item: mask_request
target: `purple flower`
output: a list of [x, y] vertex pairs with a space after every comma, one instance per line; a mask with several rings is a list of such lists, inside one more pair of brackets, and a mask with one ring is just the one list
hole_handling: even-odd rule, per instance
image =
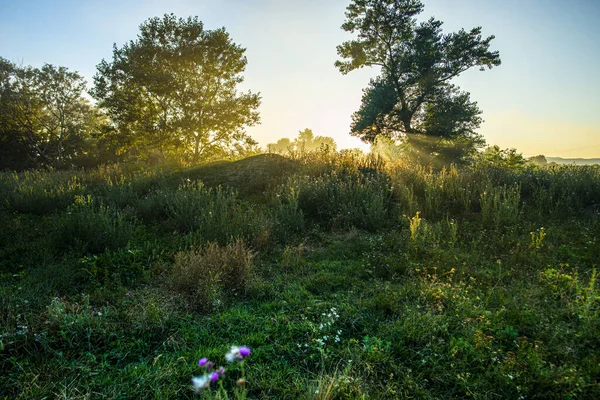
[[207, 364], [208, 360], [207, 358], [202, 358], [198, 361], [198, 365], [201, 366], [205, 366]]
[[213, 372], [208, 376], [210, 376], [210, 380], [213, 382], [216, 382], [219, 378], [219, 374], [217, 372]]
[[245, 357], [249, 355], [250, 355], [251, 351], [247, 346], [242, 346], [239, 348], [239, 352], [241, 356]]
[[248, 347], [244, 346], [239, 347], [237, 346], [232, 346], [230, 350], [225, 356], [225, 357], [228, 362], [233, 362], [234, 360], [239, 362], [243, 361], [244, 357], [250, 354], [250, 350]]

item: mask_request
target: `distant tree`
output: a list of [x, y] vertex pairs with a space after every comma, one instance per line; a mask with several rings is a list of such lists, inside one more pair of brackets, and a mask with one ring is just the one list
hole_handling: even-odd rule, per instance
[[540, 166], [549, 164], [548, 163], [546, 157], [543, 155], [539, 155], [531, 157], [526, 161], [534, 165], [540, 165]]
[[184, 19], [165, 14], [162, 18], [152, 18], [142, 23], [137, 39], [119, 48], [114, 45], [112, 62], [103, 61], [99, 64], [92, 93], [114, 122], [118, 131], [121, 150], [142, 153], [156, 150], [163, 154], [171, 152], [183, 152], [195, 161], [228, 151], [235, 143], [245, 143], [248, 138], [242, 128], [259, 123], [258, 107], [261, 101], [258, 94], [238, 92], [238, 85], [244, 81], [242, 75], [247, 63], [245, 49], [234, 43], [225, 29], [205, 30], [201, 21], [197, 17]]
[[357, 39], [347, 41], [337, 47], [338, 55], [343, 58], [335, 64], [343, 74], [365, 66], [381, 66], [381, 74], [370, 82], [363, 95], [361, 107], [352, 117], [351, 133], [372, 144], [379, 135], [406, 141], [414, 157], [422, 162], [449, 161], [459, 161], [474, 153], [485, 142], [476, 132], [482, 121], [477, 104], [470, 101], [469, 94], [450, 84], [450, 80], [472, 67], [491, 68], [501, 64], [498, 52], [489, 51], [489, 45], [494, 36], [482, 39], [480, 27], [443, 35], [441, 28], [442, 22], [433, 18], [417, 24], [415, 16], [422, 12], [423, 4], [418, 0], [353, 0], [347, 8], [346, 20], [342, 27], [345, 31], [358, 34]]
[[292, 141], [288, 138], [281, 138], [275, 143], [268, 144], [267, 147], [269, 151], [283, 154], [293, 152], [305, 153], [323, 149], [333, 152], [337, 151], [337, 145], [332, 137], [324, 136], [315, 136], [311, 129], [307, 128], [299, 132], [298, 136]]
[[47, 64], [40, 69], [29, 66], [21, 67], [0, 58], [0, 153], [3, 157], [2, 167], [7, 168], [20, 169], [46, 165], [57, 167], [71, 164], [91, 150], [92, 133], [97, 127], [99, 114], [82, 96], [85, 89], [85, 81], [75, 72], [70, 72], [66, 67], [57, 67]]
[[329, 151], [336, 152], [337, 146], [333, 138], [325, 136], [315, 136], [311, 129], [307, 128], [299, 132], [298, 136], [293, 143], [294, 147], [297, 151], [304, 152], [308, 152], [317, 150], [322, 149], [328, 149]]
[[281, 138], [275, 143], [268, 144], [267, 147], [268, 151], [281, 154], [289, 152], [293, 147], [291, 140], [288, 138]]
[[501, 149], [498, 145], [488, 147], [483, 151], [478, 154], [476, 158], [477, 162], [477, 166], [484, 167], [499, 167], [512, 169], [516, 168], [520, 168], [524, 166], [526, 162], [525, 158], [513, 148], [507, 149]]

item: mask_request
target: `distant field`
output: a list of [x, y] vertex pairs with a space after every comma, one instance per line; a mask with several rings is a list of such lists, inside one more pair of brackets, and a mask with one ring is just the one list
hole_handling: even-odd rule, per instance
[[[219, 380], [231, 398], [294, 399], [414, 398], [547, 399], [600, 398], [600, 295], [598, 291], [598, 266], [600, 258], [600, 169], [596, 167], [451, 168], [437, 171], [411, 164], [343, 154], [314, 153], [294, 160], [274, 155], [262, 155], [234, 162], [219, 162], [187, 169], [108, 167], [82, 172], [0, 173], [0, 399], [50, 398], [219, 398], [217, 383], [195, 395], [190, 378], [203, 374], [197, 360], [205, 357], [228, 369]], [[228, 364], [224, 357], [232, 345], [247, 345], [252, 352], [243, 363]]]

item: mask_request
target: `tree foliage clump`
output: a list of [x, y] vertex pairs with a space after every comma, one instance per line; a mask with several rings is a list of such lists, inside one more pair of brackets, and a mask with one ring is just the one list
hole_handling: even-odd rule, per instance
[[141, 24], [138, 38], [119, 48], [114, 45], [112, 62], [102, 61], [98, 66], [93, 94], [112, 119], [116, 127], [114, 145], [120, 152], [141, 155], [157, 152], [162, 156], [182, 152], [194, 161], [209, 157], [213, 158], [233, 150], [253, 149], [258, 144], [245, 134], [243, 127], [257, 124], [259, 120], [258, 107], [260, 103], [260, 96], [249, 91], [244, 93], [238, 92], [238, 87], [244, 80], [242, 74], [247, 64], [245, 49], [234, 43], [225, 29], [206, 30], [197, 17], [177, 18], [172, 14], [166, 14], [161, 18], [152, 18]]
[[271, 152], [282, 154], [289, 153], [298, 153], [302, 154], [322, 149], [333, 152], [337, 151], [337, 145], [332, 137], [324, 136], [315, 136], [311, 129], [306, 128], [298, 133], [298, 136], [293, 141], [288, 138], [281, 138], [275, 143], [268, 144], [267, 149]]
[[336, 48], [341, 59], [334, 64], [344, 74], [365, 66], [377, 66], [381, 68], [381, 74], [370, 82], [363, 95], [360, 109], [353, 115], [351, 133], [372, 144], [379, 135], [405, 141], [411, 154], [421, 162], [450, 161], [459, 161], [467, 157], [484, 144], [483, 139], [476, 132], [482, 122], [481, 112], [476, 103], [471, 101], [469, 94], [449, 82], [468, 69], [478, 67], [482, 70], [500, 65], [499, 52], [488, 50], [494, 36], [482, 38], [481, 27], [445, 34], [441, 30], [442, 22], [433, 18], [417, 24], [416, 16], [423, 11], [423, 4], [418, 0], [355, 0], [347, 7], [346, 20], [342, 27], [346, 31], [357, 34], [357, 39], [347, 41]]
[[86, 87], [86, 81], [76, 72], [69, 71], [66, 67], [45, 64], [41, 69], [28, 66], [19, 66], [0, 57], [0, 160], [0, 168], [21, 169], [45, 166], [57, 167], [86, 164], [95, 151], [95, 142], [94, 137], [102, 123], [102, 117], [94, 107], [83, 97]]

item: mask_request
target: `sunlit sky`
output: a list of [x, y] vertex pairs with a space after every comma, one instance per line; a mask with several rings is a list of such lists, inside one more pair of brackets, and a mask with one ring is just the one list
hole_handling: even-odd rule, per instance
[[[198, 16], [207, 29], [225, 27], [235, 42], [246, 48], [248, 61], [243, 88], [262, 93], [261, 124], [246, 131], [263, 146], [282, 137], [293, 137], [302, 129], [311, 128], [317, 135], [332, 136], [341, 148], [369, 148], [348, 133], [352, 113], [358, 109], [363, 89], [378, 71], [366, 68], [343, 76], [333, 65], [337, 58], [336, 46], [351, 36], [340, 29], [348, 0], [0, 0], [0, 56], [17, 63], [39, 67], [46, 63], [65, 66], [82, 74], [91, 86], [96, 65], [103, 59], [111, 59], [113, 42], [120, 46], [136, 37], [139, 25], [148, 18], [174, 12], [179, 17]], [[485, 122], [480, 130], [489, 144], [496, 144], [503, 148], [515, 148], [527, 156], [539, 154], [564, 157], [600, 157], [600, 0], [423, 0], [425, 7], [420, 20], [434, 16], [442, 21], [445, 32], [482, 26], [484, 35], [496, 35], [491, 48], [500, 52], [502, 65], [486, 72], [468, 71], [454, 82], [469, 92], [482, 109]]]

